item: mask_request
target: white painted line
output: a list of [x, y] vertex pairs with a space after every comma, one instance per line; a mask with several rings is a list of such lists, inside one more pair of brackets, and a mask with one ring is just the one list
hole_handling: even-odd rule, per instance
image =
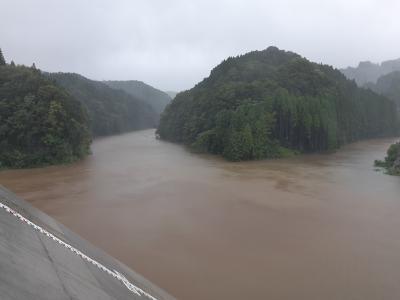
[[19, 213], [12, 209], [6, 205], [0, 202], [0, 208], [2, 208], [8, 212], [16, 217], [23, 222], [32, 227], [36, 230], [50, 238], [71, 251], [76, 254], [83, 259], [93, 264], [103, 271], [109, 274], [118, 280], [126, 286], [130, 291], [139, 296], [144, 296], [148, 298], [153, 300], [157, 300], [157, 299], [140, 288], [129, 282], [127, 278], [117, 271], [115, 270], [112, 271], [100, 263], [86, 255], [84, 253], [63, 241], [51, 233], [42, 228], [26, 218]]

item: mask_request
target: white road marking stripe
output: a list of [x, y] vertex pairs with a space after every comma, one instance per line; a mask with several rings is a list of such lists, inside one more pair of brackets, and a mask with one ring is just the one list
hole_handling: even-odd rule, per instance
[[98, 268], [112, 276], [124, 284], [126, 288], [127, 288], [131, 291], [137, 295], [141, 297], [142, 295], [147, 297], [153, 300], [158, 300], [140, 288], [129, 282], [127, 278], [117, 271], [116, 270], [112, 271], [100, 263], [86, 255], [84, 253], [63, 241], [57, 237], [34, 223], [23, 216], [6, 205], [0, 202], [0, 208], [4, 209], [9, 213], [10, 213], [19, 219], [23, 222], [32, 227], [36, 230], [57, 242], [61, 245], [68, 249], [82, 258], [98, 267]]

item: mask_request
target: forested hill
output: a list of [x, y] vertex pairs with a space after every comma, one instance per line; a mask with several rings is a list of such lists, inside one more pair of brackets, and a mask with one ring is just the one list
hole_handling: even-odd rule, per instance
[[275, 47], [271, 47], [263, 51], [254, 51], [241, 56], [228, 58], [211, 71], [211, 75], [190, 90], [178, 94], [167, 107], [161, 118], [158, 133], [162, 139], [188, 144], [199, 150], [222, 155], [229, 160], [241, 160], [279, 157], [289, 149], [307, 152], [334, 149], [343, 144], [360, 139], [395, 134], [398, 124], [394, 102], [369, 90], [361, 89], [352, 81], [347, 80], [343, 74], [330, 66], [313, 63], [292, 52], [282, 51]]
[[21, 66], [15, 66], [13, 62], [8, 66], [0, 54], [0, 168], [8, 167], [18, 168], [70, 162], [83, 157], [89, 152], [90, 138], [87, 115], [82, 105], [68, 94], [64, 89], [57, 86], [34, 68], [29, 68]]
[[396, 71], [383, 76], [382, 76], [377, 80], [376, 84], [371, 83], [365, 86], [366, 87], [371, 89], [377, 92], [378, 93], [383, 95], [390, 99], [396, 103], [399, 111], [400, 111], [400, 71]]
[[90, 120], [91, 129], [94, 136], [101, 136], [115, 134], [133, 130], [149, 128], [154, 128], [158, 121], [158, 115], [149, 104], [121, 90], [114, 89], [102, 82], [90, 80], [80, 75], [72, 73], [48, 73], [47, 75], [57, 83], [63, 87], [72, 95], [84, 105], [88, 112]]
[[355, 80], [360, 87], [368, 83], [376, 83], [378, 78], [385, 75], [395, 71], [400, 71], [400, 58], [395, 60], [391, 60], [385, 61], [380, 64], [373, 63], [368, 61], [360, 62], [357, 67], [350, 67], [340, 70], [348, 79]]
[[115, 89], [119, 89], [123, 90], [129, 94], [151, 105], [155, 111], [159, 114], [163, 111], [167, 104], [172, 100], [170, 96], [166, 93], [155, 88], [140, 81], [131, 80], [129, 81], [105, 81], [103, 82]]

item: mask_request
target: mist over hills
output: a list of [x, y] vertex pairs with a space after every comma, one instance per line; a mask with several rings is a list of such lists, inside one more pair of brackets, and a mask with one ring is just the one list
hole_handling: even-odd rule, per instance
[[395, 71], [385, 75], [379, 77], [376, 83], [370, 83], [365, 85], [366, 88], [369, 88], [378, 93], [381, 94], [390, 99], [396, 103], [399, 111], [400, 111], [400, 71]]
[[376, 83], [379, 77], [390, 73], [396, 71], [400, 71], [400, 57], [399, 59], [389, 60], [385, 61], [381, 63], [373, 63], [369, 61], [360, 62], [357, 67], [349, 67], [340, 70], [348, 79], [353, 80], [353, 78], [360, 87], [368, 83]]
[[172, 99], [167, 93], [157, 89], [143, 82], [135, 80], [131, 80], [127, 81], [105, 81], [103, 82], [112, 88], [122, 90], [131, 95], [151, 105], [154, 110], [159, 114], [163, 111], [166, 106]]
[[180, 92], [174, 91], [165, 91], [165, 93], [167, 93], [171, 98], [172, 99], [176, 98], [174, 97]]
[[388, 60], [381, 63], [372, 63], [368, 61], [360, 62], [357, 68], [350, 67], [340, 70], [348, 79], [353, 80], [361, 87], [373, 90], [373, 91], [382, 95], [388, 98], [396, 103], [398, 110], [400, 110], [400, 58], [398, 59]]
[[94, 137], [121, 133], [128, 131], [155, 127], [158, 121], [158, 115], [146, 101], [118, 89], [114, 89], [110, 87], [105, 83], [88, 79], [78, 74], [72, 73], [48, 73], [47, 76], [64, 88], [75, 98], [81, 102], [87, 110], [90, 120], [90, 126]]

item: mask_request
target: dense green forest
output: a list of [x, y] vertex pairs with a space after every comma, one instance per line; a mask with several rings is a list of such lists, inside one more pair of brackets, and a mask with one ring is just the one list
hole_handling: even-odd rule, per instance
[[2, 66], [6, 65], [6, 62], [3, 54], [1, 48], [0, 51], [0, 66]]
[[154, 110], [159, 114], [163, 111], [167, 104], [171, 101], [171, 97], [166, 93], [155, 88], [140, 81], [132, 80], [128, 81], [103, 81], [108, 85], [113, 88], [122, 90], [135, 97], [151, 105]]
[[158, 121], [158, 115], [149, 104], [121, 90], [114, 89], [102, 82], [90, 80], [80, 75], [72, 73], [47, 73], [47, 76], [63, 87], [73, 96], [82, 103], [87, 110], [90, 120], [90, 128], [94, 136], [102, 136], [120, 133], [135, 130], [155, 127]]
[[376, 92], [385, 96], [390, 99], [396, 103], [399, 110], [400, 110], [400, 71], [396, 71], [380, 77], [377, 81], [376, 84], [370, 83], [364, 86], [371, 89]]
[[387, 173], [391, 175], [396, 175], [400, 176], [400, 142], [393, 144], [388, 148], [387, 155], [384, 161], [375, 161], [375, 165], [378, 167], [382, 167], [386, 169]]
[[354, 81], [350, 81], [339, 71], [330, 66], [313, 63], [292, 52], [282, 51], [275, 47], [271, 47], [263, 51], [254, 51], [241, 56], [228, 58], [211, 71], [211, 75], [190, 90], [178, 94], [166, 108], [162, 115], [157, 132], [162, 139], [187, 144], [198, 150], [222, 155], [231, 161], [278, 157], [290, 151], [308, 152], [335, 149], [343, 144], [364, 138], [392, 135], [398, 131], [398, 123], [395, 105], [392, 101], [369, 90], [358, 88]]
[[81, 104], [69, 95], [64, 89], [57, 86], [35, 69], [12, 64], [6, 65], [3, 55], [0, 55], [0, 168], [18, 168], [70, 162], [79, 159], [89, 153], [90, 139], [87, 114]]

